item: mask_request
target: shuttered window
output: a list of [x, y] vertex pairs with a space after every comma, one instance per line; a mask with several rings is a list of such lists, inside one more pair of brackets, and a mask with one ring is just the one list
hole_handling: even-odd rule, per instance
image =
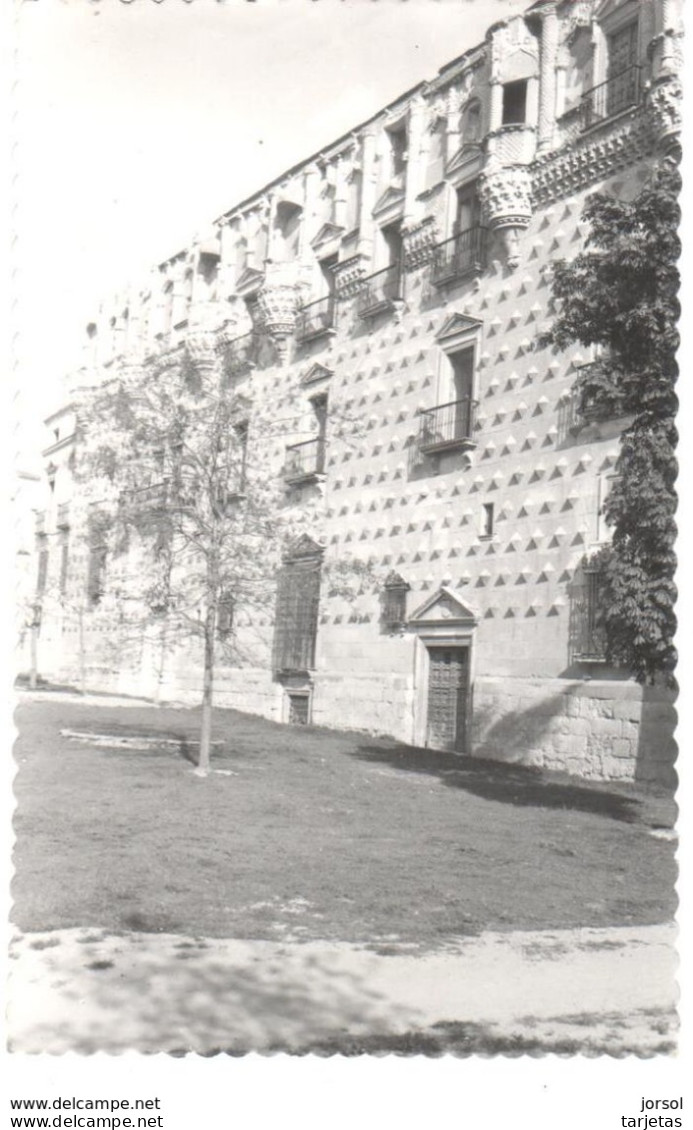
[[273, 654], [273, 667], [275, 672], [303, 672], [313, 669], [315, 661], [322, 551], [317, 545], [306, 538], [285, 561], [278, 578]]

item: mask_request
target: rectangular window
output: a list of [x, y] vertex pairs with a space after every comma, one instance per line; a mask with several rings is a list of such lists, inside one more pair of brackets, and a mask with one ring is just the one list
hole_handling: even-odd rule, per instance
[[456, 210], [453, 236], [480, 226], [481, 207], [476, 185], [467, 185], [457, 190]]
[[309, 724], [310, 706], [310, 701], [308, 693], [288, 693], [288, 720], [290, 724], [299, 725], [305, 725]]
[[636, 20], [607, 37], [607, 84], [606, 115], [612, 116], [633, 105], [638, 101], [639, 84], [638, 53], [638, 25]]
[[482, 506], [482, 512], [481, 535], [484, 538], [491, 538], [494, 533], [494, 503], [484, 503]]
[[583, 565], [579, 576], [575, 579], [571, 596], [571, 625], [572, 659], [579, 662], [603, 662], [606, 651], [606, 636], [604, 628], [604, 610], [603, 575], [598, 567], [590, 565]]
[[218, 604], [217, 617], [217, 632], [220, 638], [224, 639], [230, 635], [233, 629], [234, 609], [234, 599], [232, 594], [227, 591], [221, 593]]
[[347, 195], [346, 224], [347, 231], [351, 232], [359, 227], [359, 218], [361, 195], [361, 175], [359, 171], [355, 170], [351, 175], [348, 182]]
[[382, 227], [381, 232], [386, 261], [385, 266], [395, 268], [399, 268], [402, 262], [403, 246], [403, 240], [401, 228], [401, 223], [398, 222]]
[[596, 540], [599, 544], [611, 541], [612, 535], [612, 529], [605, 516], [605, 507], [606, 501], [614, 485], [621, 478], [616, 474], [612, 473], [610, 474], [600, 475], [598, 479], [597, 518]]
[[38, 557], [38, 564], [36, 590], [37, 596], [43, 595], [46, 588], [49, 557], [49, 552], [44, 538], [39, 548]]
[[507, 83], [503, 86], [502, 125], [513, 124], [524, 124], [526, 120], [527, 86], [527, 80], [520, 80]]
[[237, 480], [236, 489], [238, 493], [243, 493], [246, 485], [248, 442], [249, 426], [247, 421], [243, 421], [234, 427], [237, 467]]
[[406, 125], [401, 126], [387, 131], [390, 149], [390, 173], [392, 179], [397, 179], [403, 176], [406, 168], [407, 150], [408, 143]]
[[339, 259], [338, 253], [319, 261], [319, 265], [323, 283], [323, 295], [330, 297], [334, 296], [335, 288], [334, 268], [337, 266]]
[[474, 371], [474, 347], [468, 347], [458, 352], [452, 353], [448, 357], [452, 373], [451, 403], [452, 423], [455, 438], [469, 437], [471, 433], [472, 394]]
[[99, 603], [104, 592], [107, 554], [107, 547], [105, 541], [105, 529], [104, 520], [99, 517], [92, 517], [89, 523], [89, 548], [87, 582], [87, 595], [90, 605], [94, 606]]
[[399, 574], [392, 572], [385, 580], [381, 596], [381, 626], [388, 631], [396, 631], [401, 630], [406, 621], [407, 615], [407, 596], [410, 586]]
[[317, 633], [320, 586], [321, 552], [316, 546], [318, 553], [310, 552], [303, 556], [286, 560], [279, 574], [277, 591], [273, 654], [273, 667], [276, 672], [305, 672], [314, 668]]
[[59, 590], [61, 595], [65, 594], [67, 586], [67, 582], [69, 561], [69, 544], [67, 536], [64, 536], [61, 545], [60, 567], [59, 586]]

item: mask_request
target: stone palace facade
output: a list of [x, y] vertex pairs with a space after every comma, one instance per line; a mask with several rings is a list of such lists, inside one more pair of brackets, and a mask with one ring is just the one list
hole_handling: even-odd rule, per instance
[[[208, 233], [153, 270], [141, 286], [103, 306], [88, 328], [87, 360], [72, 385], [97, 382], [153, 354], [222, 340], [238, 380], [292, 422], [282, 444], [266, 456], [266, 474], [281, 477], [290, 506], [311, 506], [321, 517], [320, 537], [305, 540], [288, 556], [264, 653], [238, 667], [220, 667], [215, 701], [281, 721], [336, 726], [392, 735], [404, 742], [559, 769], [596, 778], [667, 779], [674, 754], [671, 698], [605, 666], [596, 612], [598, 581], [589, 558], [609, 535], [600, 512], [618, 454], [623, 419], [595, 420], [573, 394], [576, 370], [600, 360], [576, 348], [561, 355], [539, 347], [538, 336], [551, 323], [551, 263], [576, 255], [584, 240], [583, 203], [596, 190], [631, 197], [678, 138], [681, 16], [678, 0], [541, 0], [519, 15], [497, 24], [435, 76], [215, 220]], [[144, 649], [135, 664], [110, 663], [103, 643], [113, 630], [98, 585], [108, 592], [109, 564], [102, 549], [84, 536], [84, 515], [71, 467], [78, 456], [74, 402], [47, 421], [46, 506], [37, 519], [40, 674], [73, 682], [80, 661], [87, 686], [187, 702], [198, 701], [201, 673], [189, 652], [172, 653], [159, 672]], [[349, 600], [320, 585], [320, 563], [342, 555], [368, 559], [384, 579]], [[333, 411], [358, 417], [359, 431], [350, 440], [331, 427]], [[291, 578], [310, 577], [297, 605]], [[251, 447], [254, 420], [244, 421]]]

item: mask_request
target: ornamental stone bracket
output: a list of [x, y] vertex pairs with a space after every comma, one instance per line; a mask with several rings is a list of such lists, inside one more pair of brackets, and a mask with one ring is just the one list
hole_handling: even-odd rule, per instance
[[422, 221], [402, 229], [405, 269], [412, 269], [422, 266], [430, 260], [433, 250], [439, 240], [437, 228], [434, 217], [427, 217]]
[[532, 185], [530, 168], [516, 166], [511, 168], [486, 171], [481, 177], [480, 194], [488, 225], [492, 230], [501, 232], [504, 243], [508, 268], [514, 269], [519, 264], [519, 243], [520, 235], [529, 225], [532, 215], [531, 191]]
[[652, 85], [648, 91], [646, 105], [650, 122], [658, 147], [667, 150], [677, 143], [682, 127], [682, 103], [683, 93], [681, 81], [675, 76], [666, 75]]
[[335, 282], [337, 297], [342, 298], [349, 298], [355, 296], [359, 291], [362, 280], [366, 277], [371, 265], [363, 254], [358, 254], [338, 264], [333, 268], [333, 275]]
[[305, 272], [298, 263], [274, 263], [267, 261], [264, 280], [257, 296], [258, 325], [272, 338], [281, 363], [287, 357], [289, 342], [295, 330], [297, 313], [303, 301], [308, 282]]
[[195, 328], [188, 333], [185, 338], [185, 345], [192, 360], [201, 365], [212, 365], [216, 362], [217, 348], [217, 333], [212, 329]]

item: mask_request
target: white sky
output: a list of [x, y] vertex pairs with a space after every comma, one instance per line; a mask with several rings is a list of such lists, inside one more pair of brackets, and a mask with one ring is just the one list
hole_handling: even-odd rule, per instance
[[17, 16], [16, 159], [18, 194], [14, 223], [19, 271], [16, 276], [18, 381], [23, 393], [19, 410], [28, 457], [40, 420], [59, 397], [60, 376], [77, 360], [83, 329], [100, 300], [188, 242], [197, 230], [289, 167], [347, 131], [479, 41], [491, 23], [529, 6], [529, 0], [362, 0], [206, 0], [153, 2], [148, 0], [24, 0]]

